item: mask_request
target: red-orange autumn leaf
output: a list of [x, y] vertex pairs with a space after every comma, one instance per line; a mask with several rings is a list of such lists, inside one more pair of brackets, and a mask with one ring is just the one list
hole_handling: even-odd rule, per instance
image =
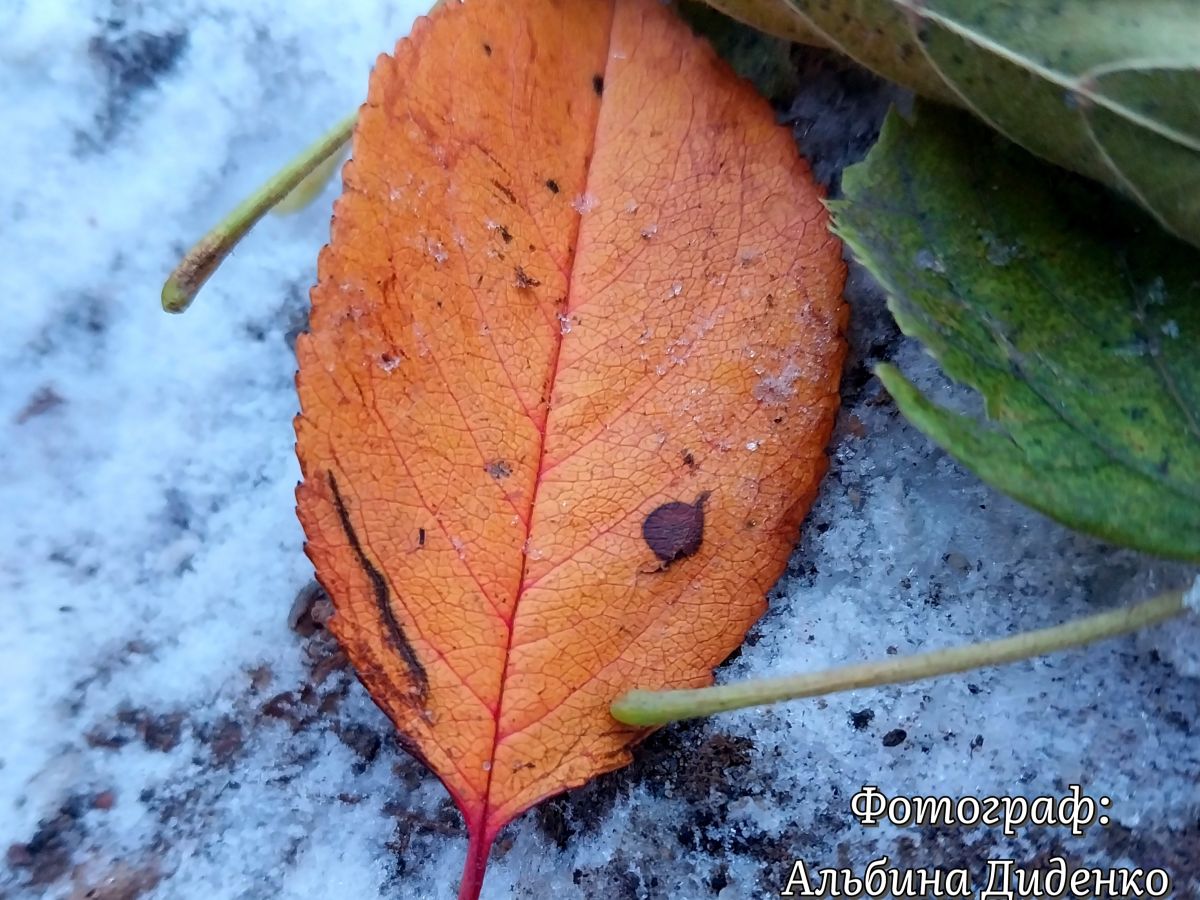
[[626, 689], [703, 686], [765, 608], [764, 593], [780, 575], [823, 471], [844, 348], [843, 264], [816, 187], [772, 111], [658, 0], [474, 0], [441, 7], [375, 67], [312, 299], [311, 333], [300, 338], [298, 448], [304, 479], [297, 496], [309, 554], [337, 610], [331, 625], [372, 696], [394, 721], [406, 745], [444, 781], [466, 819], [470, 840], [461, 897], [478, 896], [489, 847], [502, 825], [539, 800], [625, 764], [643, 732], [612, 720], [608, 704]]

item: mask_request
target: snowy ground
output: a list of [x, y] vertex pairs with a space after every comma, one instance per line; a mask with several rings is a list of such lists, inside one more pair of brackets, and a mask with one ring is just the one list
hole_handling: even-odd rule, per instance
[[[1, 216], [0, 463], [0, 586], [8, 625], [0, 636], [0, 897], [195, 898], [451, 897], [466, 847], [460, 824], [440, 785], [397, 749], [386, 721], [344, 669], [324, 632], [305, 620], [289, 628], [289, 608], [311, 576], [293, 511], [293, 335], [300, 326], [331, 197], [298, 217], [265, 222], [183, 318], [159, 312], [159, 282], [185, 244], [289, 155], [360, 101], [370, 61], [404, 31], [420, 3], [382, 0], [8, 0], [0, 8]], [[1194, 625], [1003, 669], [734, 715], [662, 731], [646, 742], [634, 766], [524, 816], [501, 837], [486, 897], [763, 897], [777, 894], [793, 857], [817, 866], [863, 865], [883, 853], [909, 867], [968, 866], [979, 876], [988, 857], [1032, 861], [1063, 853], [1077, 864], [1168, 867], [1183, 898], [1200, 896], [1200, 701]], [[1001, 635], [1129, 601], [1184, 573], [1073, 535], [986, 489], [905, 425], [869, 374], [867, 363], [892, 358], [947, 402], [969, 406], [890, 325], [876, 289], [856, 271], [854, 345], [830, 476], [770, 611], [722, 678], [796, 671]], [[903, 794], [1060, 794], [1073, 781], [1113, 798], [1113, 824], [1076, 839], [1061, 830], [1031, 829], [1008, 841], [985, 829], [865, 830], [851, 819], [849, 797], [865, 783]], [[822, 177], [836, 186], [840, 163], [865, 151], [889, 94], [811, 54], [791, 116]]]

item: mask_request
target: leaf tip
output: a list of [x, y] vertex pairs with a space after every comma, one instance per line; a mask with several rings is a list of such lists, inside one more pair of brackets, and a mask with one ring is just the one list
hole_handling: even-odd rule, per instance
[[891, 396], [898, 402], [908, 398], [915, 391], [915, 387], [900, 371], [895, 365], [885, 362], [879, 362], [873, 368], [873, 373], [880, 381]]

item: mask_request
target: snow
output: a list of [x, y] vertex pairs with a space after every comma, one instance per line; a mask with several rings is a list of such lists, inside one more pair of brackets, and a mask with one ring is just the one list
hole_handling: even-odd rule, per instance
[[[304, 637], [288, 627], [289, 608], [312, 576], [293, 511], [294, 336], [326, 229], [332, 190], [302, 215], [264, 221], [182, 318], [161, 313], [156, 292], [180, 250], [257, 183], [361, 100], [371, 60], [406, 29], [421, 2], [294, 0], [11, 0], [0, 9], [0, 106], [5, 112], [0, 194], [4, 222], [0, 392], [0, 584], [10, 625], [0, 633], [0, 850], [0, 895], [7, 897], [200, 898], [452, 897], [466, 847], [460, 823], [439, 784], [399, 750], [382, 715], [344, 670], [323, 631]], [[489, 897], [744, 897], [775, 893], [797, 854], [818, 865], [862, 864], [885, 852], [921, 866], [1009, 853], [1028, 859], [1052, 844], [1102, 864], [1187, 864], [1200, 810], [1195, 620], [1142, 635], [1003, 669], [735, 714], [662, 730], [641, 747], [636, 764], [525, 816], [501, 836], [484, 894]], [[865, 365], [889, 357], [955, 408], [972, 408], [971, 395], [946, 385], [917, 347], [897, 337], [868, 278], [854, 272], [854, 348], [829, 478], [770, 611], [721, 680], [800, 671], [1002, 635], [1067, 619], [1186, 582], [1195, 575], [1072, 534], [982, 486], [898, 418]], [[1034, 830], [1005, 843], [984, 832], [867, 832], [850, 819], [849, 796], [868, 782], [889, 793], [1058, 793], [1072, 780], [1113, 798], [1117, 827], [1079, 839]], [[864, 149], [890, 93], [817, 57], [791, 114], [822, 178], [835, 185], [840, 162]], [[899, 728], [906, 738], [891, 748], [881, 738]]]

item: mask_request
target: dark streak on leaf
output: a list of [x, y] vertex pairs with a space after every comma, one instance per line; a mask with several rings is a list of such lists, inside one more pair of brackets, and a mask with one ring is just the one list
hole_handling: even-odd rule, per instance
[[340, 522], [352, 549], [361, 567], [371, 583], [376, 603], [388, 633], [389, 641], [407, 668], [417, 689], [417, 694], [423, 704], [428, 693], [428, 678], [423, 666], [417, 657], [391, 607], [389, 586], [383, 575], [368, 558], [351, 523], [349, 514], [332, 471], [327, 476]]
[[514, 204], [517, 203], [517, 199], [511, 189], [496, 179], [492, 178], [490, 181], [504, 196], [509, 202]]

